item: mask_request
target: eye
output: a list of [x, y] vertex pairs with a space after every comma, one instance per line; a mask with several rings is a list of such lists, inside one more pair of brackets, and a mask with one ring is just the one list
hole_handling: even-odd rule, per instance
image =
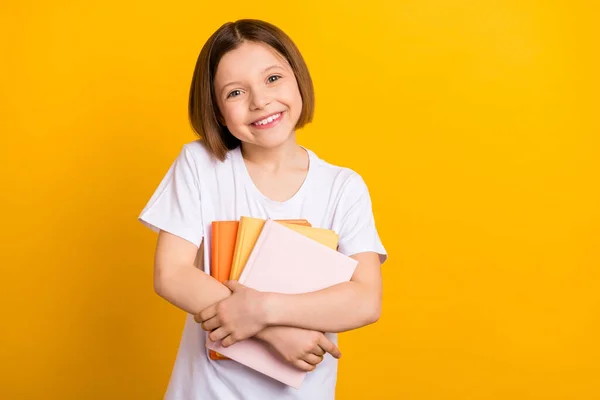
[[240, 94], [241, 94], [241, 91], [239, 90], [235, 90], [231, 92], [227, 95], [227, 98], [236, 97]]
[[[282, 78], [280, 77], [282, 76], [276, 75], [272, 75], [266, 80], [270, 83], [274, 82]], [[274, 78], [276, 79], [273, 79]]]

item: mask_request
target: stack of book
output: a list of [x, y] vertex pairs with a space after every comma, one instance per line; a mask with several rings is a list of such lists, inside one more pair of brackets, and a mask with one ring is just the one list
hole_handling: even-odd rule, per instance
[[[357, 265], [357, 261], [338, 252], [338, 235], [332, 230], [313, 227], [307, 220], [279, 220], [251, 218], [243, 216], [239, 221], [212, 221], [210, 275], [221, 283], [229, 279], [236, 280], [248, 287], [265, 292], [274, 292], [288, 294], [300, 294], [319, 290], [350, 280]], [[229, 359], [239, 362], [287, 385], [298, 388], [307, 374], [281, 359], [266, 343], [254, 338], [249, 338], [225, 348], [220, 343], [207, 340], [206, 344], [211, 360], [222, 360]]]

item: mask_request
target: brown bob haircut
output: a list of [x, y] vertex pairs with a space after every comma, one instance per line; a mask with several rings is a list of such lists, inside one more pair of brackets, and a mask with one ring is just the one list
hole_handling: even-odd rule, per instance
[[314, 90], [312, 80], [305, 62], [300, 52], [292, 40], [279, 28], [269, 23], [260, 20], [250, 19], [242, 19], [237, 21], [225, 23], [210, 37], [202, 48], [196, 63], [190, 89], [188, 110], [190, 123], [195, 133], [206, 142], [207, 148], [217, 159], [224, 161], [228, 151], [240, 145], [240, 141], [229, 132], [228, 128], [219, 122], [222, 118], [215, 99], [214, 86], [214, 79], [219, 62], [226, 53], [237, 48], [243, 43], [247, 41], [267, 44], [287, 60], [295, 74], [302, 100], [302, 110], [295, 128], [300, 128], [312, 121], [314, 113]]

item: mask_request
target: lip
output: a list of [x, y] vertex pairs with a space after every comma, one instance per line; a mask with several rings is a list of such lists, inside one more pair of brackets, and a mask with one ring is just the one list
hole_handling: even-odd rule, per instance
[[[266, 116], [260, 118], [250, 124], [253, 128], [258, 129], [267, 129], [272, 127], [278, 124], [281, 120], [284, 114], [284, 110], [279, 112], [275, 112]], [[271, 122], [264, 125], [255, 125], [254, 122], [260, 121], [277, 114], [280, 114], [280, 117], [275, 120], [271, 121]]]

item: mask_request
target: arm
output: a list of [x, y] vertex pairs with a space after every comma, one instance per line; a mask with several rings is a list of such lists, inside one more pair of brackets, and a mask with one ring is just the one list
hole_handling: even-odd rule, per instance
[[380, 318], [382, 298], [381, 255], [387, 255], [379, 238], [375, 223], [370, 195], [366, 184], [360, 175], [355, 174], [347, 180], [339, 201], [332, 227], [339, 235], [338, 251], [344, 254], [354, 254], [350, 256], [359, 262], [350, 282], [340, 284], [315, 292], [296, 295], [269, 294], [267, 320], [269, 324], [282, 324], [329, 332], [340, 332], [358, 328], [375, 322]]
[[[232, 297], [230, 289], [201, 270], [195, 267], [194, 262], [202, 242], [202, 224], [200, 184], [196, 162], [188, 146], [184, 147], [174, 162], [138, 218], [145, 225], [159, 232], [154, 261], [154, 289], [157, 294], [185, 312], [194, 314], [212, 304], [218, 304]], [[301, 368], [309, 368], [320, 361], [324, 350], [335, 356], [339, 356], [337, 348], [320, 333], [291, 327], [279, 327], [267, 328], [252, 333], [272, 345], [284, 358]], [[203, 329], [208, 328], [203, 324]]]
[[351, 281], [333, 286], [319, 291], [304, 294], [290, 295], [271, 293], [265, 298], [267, 313], [265, 317], [268, 325], [282, 325], [298, 327], [326, 332], [341, 332], [361, 327], [376, 322], [379, 318], [381, 310], [382, 284], [379, 256], [373, 252], [365, 252], [351, 256], [359, 262]]
[[387, 255], [377, 232], [368, 188], [360, 176], [355, 174], [346, 185], [338, 207], [337, 217], [332, 226], [339, 236], [338, 251], [344, 254], [352, 254], [358, 265], [350, 282], [339, 284], [316, 292], [295, 295], [270, 293], [262, 293], [233, 281], [224, 283], [232, 292], [232, 296], [203, 310], [196, 315], [196, 321], [203, 322], [204, 329], [211, 331], [210, 338], [214, 340], [222, 340], [222, 345], [226, 346], [255, 335], [266, 326], [289, 326], [317, 330], [323, 332], [340, 332], [358, 328], [375, 322], [379, 319], [382, 299], [381, 254], [386, 259]]
[[160, 230], [158, 237], [154, 265], [154, 289], [157, 294], [177, 307], [189, 313], [193, 314], [212, 304], [228, 297], [232, 293], [229, 289], [207, 274], [194, 266], [194, 262], [198, 249], [194, 244], [168, 232]]
[[202, 323], [204, 329], [211, 332], [209, 336], [211, 340], [222, 340], [222, 345], [226, 347], [236, 342], [255, 335], [268, 326], [284, 326], [315, 330], [322, 332], [342, 332], [371, 324], [378, 320], [381, 308], [381, 277], [379, 255], [374, 252], [365, 252], [351, 256], [359, 262], [351, 281], [314, 292], [294, 295], [262, 292], [244, 286], [236, 281], [229, 281], [224, 283], [234, 293], [226, 299], [211, 305], [197, 314], [195, 320]]
[[[198, 248], [190, 242], [177, 236], [161, 230], [158, 237], [155, 259], [154, 276], [154, 285], [156, 293], [177, 307], [189, 313], [193, 314], [212, 304], [216, 303], [230, 296], [231, 292], [228, 288], [204, 272], [194, 266], [194, 261]], [[303, 370], [310, 371], [323, 360], [323, 353], [328, 352], [338, 359], [341, 355], [339, 349], [320, 332], [289, 327], [280, 327], [275, 326], [264, 328], [256, 334], [257, 338], [269, 344], [288, 362]]]

